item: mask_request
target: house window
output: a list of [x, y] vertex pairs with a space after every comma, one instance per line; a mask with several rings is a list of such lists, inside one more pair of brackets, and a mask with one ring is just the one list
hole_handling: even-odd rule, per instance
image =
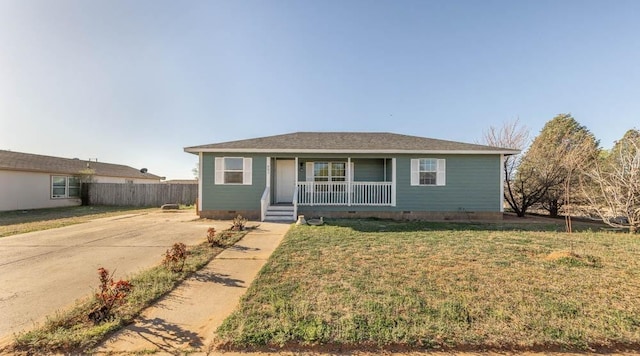
[[437, 169], [437, 159], [420, 159], [419, 164], [419, 185], [436, 185]]
[[446, 167], [444, 159], [426, 158], [420, 159], [411, 159], [411, 186], [444, 186], [446, 181]]
[[252, 185], [252, 158], [240, 157], [215, 157], [215, 184], [244, 185]]
[[340, 182], [346, 181], [346, 163], [342, 162], [314, 162], [314, 171], [313, 173], [314, 181], [342, 181]]
[[76, 198], [80, 197], [80, 178], [71, 176], [70, 177], [64, 176], [52, 176], [51, 183], [51, 198]]

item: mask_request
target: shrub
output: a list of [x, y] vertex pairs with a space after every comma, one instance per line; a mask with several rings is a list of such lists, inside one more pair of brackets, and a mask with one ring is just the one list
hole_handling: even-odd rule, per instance
[[207, 240], [211, 245], [213, 247], [227, 247], [233, 245], [239, 239], [235, 236], [239, 233], [229, 230], [224, 230], [216, 234], [214, 228], [210, 228], [207, 233]]
[[233, 223], [231, 230], [234, 231], [241, 231], [245, 230], [245, 226], [248, 220], [240, 215], [239, 215], [235, 218], [234, 218], [232, 223]]
[[207, 240], [210, 244], [215, 245], [216, 243], [216, 232], [215, 228], [212, 227], [207, 230]]
[[88, 315], [89, 319], [95, 323], [99, 323], [108, 320], [112, 317], [112, 310], [114, 306], [125, 304], [125, 299], [134, 287], [129, 281], [121, 280], [114, 282], [113, 277], [105, 268], [101, 267], [98, 271], [100, 283], [100, 291], [95, 295], [98, 305]]
[[164, 256], [163, 265], [170, 270], [174, 272], [180, 272], [183, 270], [187, 254], [186, 244], [182, 243], [174, 243], [172, 247], [165, 252]]

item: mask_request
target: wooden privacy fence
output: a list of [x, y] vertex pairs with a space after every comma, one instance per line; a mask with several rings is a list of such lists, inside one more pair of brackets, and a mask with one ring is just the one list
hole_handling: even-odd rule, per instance
[[195, 204], [198, 194], [198, 184], [171, 184], [167, 183], [155, 184], [129, 184], [107, 183], [84, 183], [88, 185], [84, 192], [87, 196], [87, 201], [88, 205], [104, 205], [144, 207], [151, 206], [161, 206], [165, 204], [176, 204], [191, 205]]

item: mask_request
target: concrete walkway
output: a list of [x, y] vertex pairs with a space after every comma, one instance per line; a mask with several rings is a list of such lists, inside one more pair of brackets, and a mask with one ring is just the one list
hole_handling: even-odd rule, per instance
[[186, 352], [207, 353], [208, 346], [215, 336], [215, 331], [222, 322], [236, 307], [241, 297], [271, 254], [280, 243], [290, 226], [289, 224], [263, 223], [257, 229], [250, 232], [237, 244], [224, 251], [199, 272], [153, 306], [145, 310], [135, 323], [117, 333], [95, 350], [99, 354], [137, 353], [158, 352], [164, 354], [181, 354]]

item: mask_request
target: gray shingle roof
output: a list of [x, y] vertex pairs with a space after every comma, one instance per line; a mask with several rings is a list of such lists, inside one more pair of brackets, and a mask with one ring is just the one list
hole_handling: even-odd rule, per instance
[[261, 151], [274, 152], [306, 152], [310, 151], [327, 152], [379, 152], [392, 153], [429, 152], [474, 153], [495, 153], [514, 154], [519, 152], [518, 150], [457, 142], [391, 133], [371, 132], [298, 132], [287, 134], [212, 144], [184, 148], [186, 152], [196, 153], [201, 152], [231, 152], [236, 151], [257, 152]]
[[128, 166], [115, 164], [80, 160], [16, 152], [0, 150], [0, 170], [26, 171], [74, 175], [81, 174], [89, 168], [93, 171], [96, 176], [120, 177], [125, 178], [150, 179], [159, 180], [160, 177], [150, 173], [143, 173], [139, 170]]

